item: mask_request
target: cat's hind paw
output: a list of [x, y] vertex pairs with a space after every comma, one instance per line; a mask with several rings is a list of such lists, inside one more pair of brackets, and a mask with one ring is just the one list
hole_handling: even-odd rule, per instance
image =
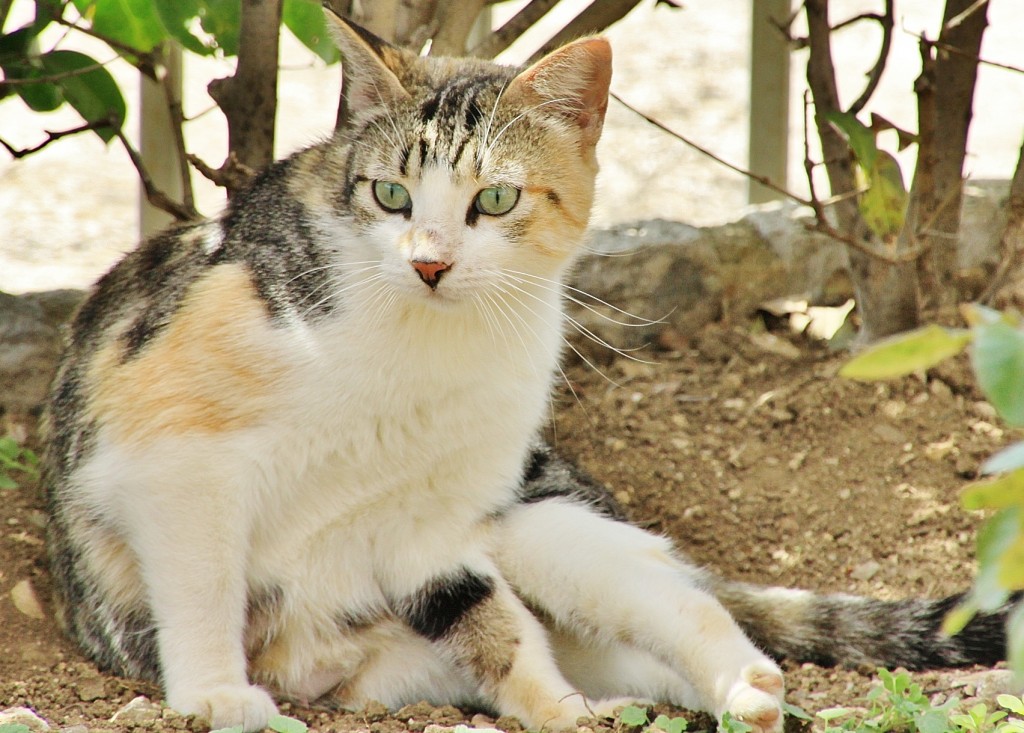
[[273, 715], [277, 714], [277, 708], [272, 698], [263, 688], [253, 685], [221, 685], [190, 694], [169, 696], [168, 702], [171, 707], [185, 715], [195, 715], [208, 721], [212, 729], [228, 728], [240, 725], [246, 733], [263, 730]]
[[783, 713], [781, 705], [784, 692], [784, 683], [782, 675], [776, 666], [770, 663], [755, 663], [743, 669], [741, 679], [732, 686], [724, 712], [728, 712], [731, 717], [753, 727], [753, 733], [780, 733], [783, 728]]

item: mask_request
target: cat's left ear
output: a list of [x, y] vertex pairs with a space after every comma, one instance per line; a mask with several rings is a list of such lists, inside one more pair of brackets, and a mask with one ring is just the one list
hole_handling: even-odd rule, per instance
[[564, 117], [579, 127], [584, 148], [594, 146], [600, 137], [607, 108], [612, 68], [611, 46], [604, 38], [592, 37], [572, 42], [549, 54], [523, 71], [510, 83], [505, 95], [513, 97], [521, 94], [527, 102]]
[[326, 3], [325, 10], [329, 30], [341, 53], [343, 77], [349, 110], [355, 115], [408, 98], [409, 94], [399, 80], [399, 76], [410, 61], [408, 52], [390, 44], [358, 25], [336, 14]]

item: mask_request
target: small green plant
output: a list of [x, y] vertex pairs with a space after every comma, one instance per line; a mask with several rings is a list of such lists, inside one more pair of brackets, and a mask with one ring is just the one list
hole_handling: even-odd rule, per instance
[[905, 731], [909, 733], [946, 733], [955, 730], [950, 724], [950, 717], [959, 701], [954, 697], [941, 705], [935, 706], [906, 672], [893, 673], [879, 668], [878, 675], [880, 683], [870, 691], [866, 698], [870, 704], [867, 710], [841, 707], [830, 708], [817, 713], [816, 717], [824, 722], [824, 733], [871, 732]]
[[38, 474], [37, 468], [38, 458], [32, 451], [19, 445], [13, 437], [5, 436], [0, 439], [0, 490], [8, 490], [17, 488], [18, 484], [11, 474], [20, 473], [30, 478], [36, 478]]
[[[960, 308], [969, 328], [947, 328], [931, 325], [880, 343], [859, 355], [844, 366], [839, 375], [865, 381], [888, 379], [927, 369], [969, 347], [972, 367], [980, 388], [1001, 418], [1011, 427], [1024, 428], [1024, 324], [1019, 314], [1005, 313], [974, 304]], [[946, 619], [943, 630], [951, 635], [957, 633], [979, 612], [993, 611], [1006, 604], [1013, 592], [1024, 590], [1024, 440], [1002, 450], [982, 465], [981, 472], [992, 477], [968, 486], [962, 494], [962, 505], [969, 510], [994, 510], [977, 535], [978, 574], [971, 593]], [[1008, 659], [1015, 670], [1024, 671], [1024, 604], [1017, 604], [1008, 621]]]
[[[654, 719], [653, 723], [649, 722], [649, 718], [647, 709], [634, 705], [630, 705], [623, 708], [619, 715], [619, 721], [623, 727], [642, 728], [644, 733], [684, 733], [687, 729], [689, 724], [686, 718], [680, 717], [670, 717], [661, 713]], [[738, 730], [733, 733], [744, 733]]]

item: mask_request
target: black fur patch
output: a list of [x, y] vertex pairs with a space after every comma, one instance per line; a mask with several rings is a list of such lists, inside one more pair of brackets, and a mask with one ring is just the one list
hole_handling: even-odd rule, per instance
[[590, 506], [609, 518], [625, 521], [625, 515], [621, 507], [605, 487], [573, 464], [557, 456], [546, 446], [537, 446], [531, 452], [525, 464], [519, 498], [521, 503], [533, 503], [555, 498], [569, 499]]
[[427, 584], [408, 602], [401, 615], [416, 632], [433, 641], [441, 639], [472, 609], [488, 599], [494, 591], [493, 581], [466, 568], [462, 568], [453, 574], [440, 577]]

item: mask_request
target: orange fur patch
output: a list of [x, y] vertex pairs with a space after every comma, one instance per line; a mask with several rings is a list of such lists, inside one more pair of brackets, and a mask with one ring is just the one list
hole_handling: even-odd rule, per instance
[[138, 443], [159, 435], [179, 435], [193, 433], [219, 433], [253, 425], [266, 414], [267, 392], [284, 369], [259, 348], [259, 332], [268, 330], [267, 315], [243, 266], [222, 264], [192, 286], [170, 324], [133, 358], [122, 364], [123, 346], [116, 340], [98, 351], [89, 371], [93, 397], [90, 403], [91, 415], [123, 442]]

